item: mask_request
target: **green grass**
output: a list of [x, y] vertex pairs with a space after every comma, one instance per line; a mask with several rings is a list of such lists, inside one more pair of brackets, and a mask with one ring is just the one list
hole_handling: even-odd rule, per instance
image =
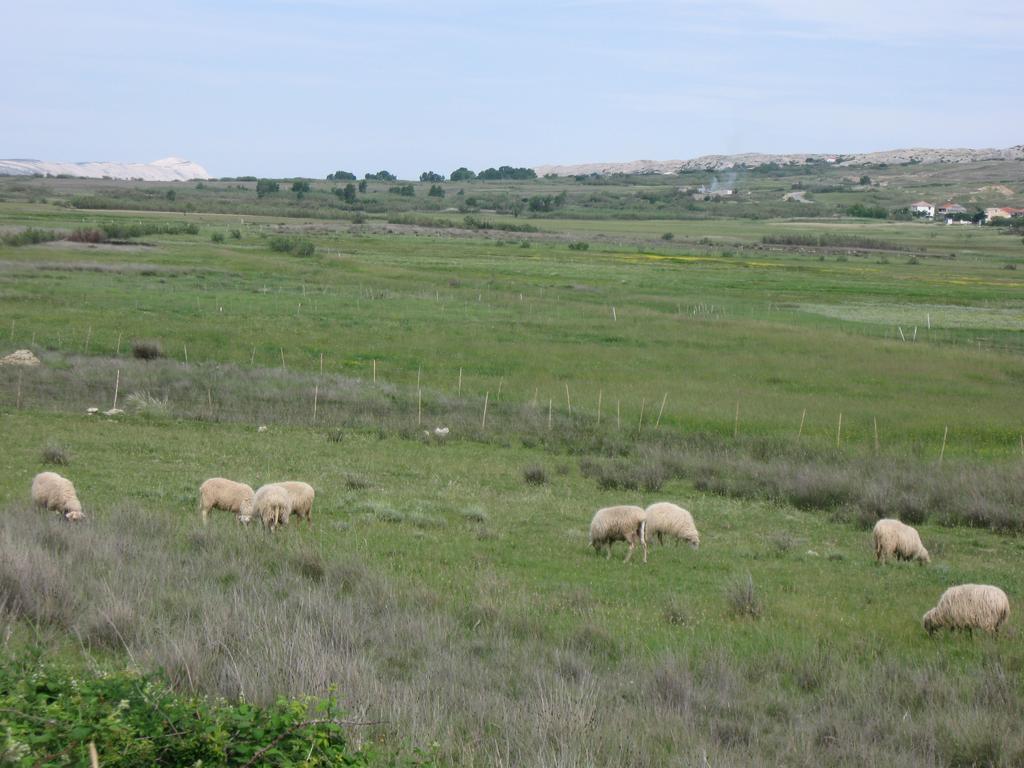
[[[613, 218], [648, 204], [626, 198], [665, 181], [466, 185], [465, 195], [571, 194], [561, 218], [480, 217], [537, 226], [542, 233], [452, 230], [386, 223], [387, 215], [462, 217], [402, 199], [354, 225], [351, 211], [326, 208], [320, 183], [303, 202], [263, 201], [227, 182], [179, 191], [174, 205], [190, 203], [202, 213], [69, 210], [38, 199], [117, 192], [122, 203], [166, 205], [165, 186], [40, 179], [0, 184], [0, 229], [71, 230], [108, 224], [197, 222], [196, 235], [156, 230], [126, 245], [63, 243], [0, 246], [0, 354], [30, 346], [44, 361], [37, 369], [0, 368], [0, 615], [9, 658], [30, 648], [79, 670], [161, 669], [177, 693], [260, 702], [337, 694], [343, 709], [375, 725], [353, 738], [380, 764], [431, 756], [452, 765], [732, 765], [1016, 765], [1024, 758], [1017, 617], [1024, 588], [1020, 537], [992, 530], [1020, 530], [1024, 282], [1004, 264], [1024, 255], [1019, 239], [984, 228], [836, 219], [693, 218]], [[693, 511], [702, 547], [652, 547], [649, 564], [597, 557], [587, 543], [588, 521], [597, 507], [667, 499]], [[220, 515], [202, 529], [196, 508], [198, 485], [216, 474], [250, 483], [302, 478], [317, 488], [313, 527], [294, 525], [273, 536]], [[1012, 597], [1011, 621], [1001, 637], [925, 635], [919, 619], [948, 585], [996, 583]], [[916, 516], [933, 565], [874, 565], [868, 528], [876, 515], [893, 511]], [[816, 192], [870, 204], [987, 184], [998, 171], [931, 168], [873, 192]], [[30, 479], [58, 460], [77, 488], [89, 521], [75, 528], [28, 507]], [[804, 234], [893, 245], [890, 249], [772, 245], [763, 239]], [[749, 181], [755, 198], [780, 197], [794, 179], [760, 176]], [[303, 258], [272, 249], [273, 237], [311, 242], [316, 252]], [[146, 362], [131, 357], [134, 342], [158, 342], [166, 357]], [[112, 406], [116, 381], [122, 417], [87, 416], [85, 408]], [[213, 243], [211, 231], [241, 234]], [[422, 433], [449, 426], [447, 439]]]

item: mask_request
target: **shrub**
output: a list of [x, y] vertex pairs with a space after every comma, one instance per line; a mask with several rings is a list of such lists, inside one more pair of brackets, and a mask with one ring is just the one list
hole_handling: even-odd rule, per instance
[[568, 249], [575, 251], [585, 251], [589, 249], [589, 244], [586, 242], [574, 242], [569, 244]]
[[661, 235], [661, 239], [662, 239], [666, 241], [670, 241], [674, 239], [674, 233], [670, 232], [666, 232]]
[[170, 411], [170, 405], [167, 397], [160, 398], [143, 391], [131, 393], [125, 400], [125, 404], [135, 412], [140, 413], [154, 415], [167, 415]]
[[42, 463], [51, 465], [66, 466], [71, 462], [71, 453], [69, 447], [53, 442], [49, 442], [44, 446], [41, 457]]
[[741, 577], [733, 581], [726, 589], [726, 597], [729, 614], [738, 618], [757, 620], [763, 615], [764, 607], [755, 586], [751, 575], [748, 571], [745, 578]]
[[0, 243], [13, 247], [46, 242], [62, 239], [63, 235], [61, 233], [51, 230], [46, 230], [29, 227], [21, 232], [0, 236]]
[[241, 231], [238, 229], [230, 229], [230, 236], [234, 239], [240, 240], [242, 237]]
[[211, 234], [211, 241], [214, 243], [221, 243], [225, 242], [225, 237], [223, 233], [219, 232], [215, 232]]
[[309, 257], [314, 255], [316, 250], [314, 243], [307, 239], [291, 238], [280, 236], [275, 236], [270, 238], [268, 244], [271, 250], [282, 252], [301, 257]]
[[539, 465], [533, 465], [526, 467], [523, 471], [523, 476], [526, 483], [534, 485], [542, 485], [548, 483], [548, 476], [544, 467]]
[[79, 228], [74, 231], [68, 236], [68, 240], [73, 242], [96, 243], [104, 242], [107, 238], [104, 232], [96, 228]]
[[[333, 697], [322, 701], [281, 699], [266, 707], [174, 693], [166, 678], [127, 671], [81, 673], [64, 666], [44, 663], [32, 657], [6, 657], [0, 664], [0, 705], [5, 715], [6, 740], [3, 764], [19, 765], [40, 764], [49, 758], [48, 765], [86, 765], [88, 744], [93, 743], [103, 765], [234, 765], [291, 766], [366, 765], [365, 757], [346, 745], [344, 714]], [[45, 712], [45, 728], [39, 725]]]
[[149, 360], [160, 358], [164, 356], [162, 346], [159, 341], [134, 341], [132, 344], [132, 356], [138, 359]]

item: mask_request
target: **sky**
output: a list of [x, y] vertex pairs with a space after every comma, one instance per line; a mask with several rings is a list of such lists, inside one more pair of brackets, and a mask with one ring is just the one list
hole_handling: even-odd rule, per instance
[[521, 0], [515, 3], [480, 0], [213, 0], [185, 2], [37, 0], [0, 3], [0, 73], [0, 157], [60, 161], [150, 161], [172, 155], [198, 162], [214, 176], [322, 177], [336, 169], [362, 173], [385, 169], [407, 179], [423, 172], [506, 165], [684, 159], [706, 154], [753, 152], [848, 153], [910, 147], [1007, 147], [1024, 143], [1024, 102], [1018, 97], [1024, 46], [1024, 2], [992, 0], [982, 5], [911, 0]]

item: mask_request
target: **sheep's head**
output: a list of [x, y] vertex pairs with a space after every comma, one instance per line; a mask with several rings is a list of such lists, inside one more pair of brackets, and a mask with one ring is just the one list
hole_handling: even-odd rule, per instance
[[251, 515], [240, 514], [237, 518], [238, 522], [244, 525], [248, 525], [251, 521]]
[[932, 609], [925, 613], [922, 619], [922, 624], [924, 628], [929, 634], [932, 634], [939, 628], [934, 616], [936, 609]]
[[699, 548], [700, 544], [700, 540], [699, 535], [695, 534], [693, 536], [688, 538], [687, 540], [691, 548], [695, 550]]
[[85, 518], [84, 514], [80, 508], [76, 509], [70, 509], [65, 515], [65, 519], [72, 522], [79, 521], [83, 520]]
[[239, 508], [239, 519], [246, 518], [243, 522], [247, 522], [252, 517], [253, 511], [253, 496], [245, 497], [240, 503]]
[[921, 547], [918, 557], [919, 563], [923, 564], [930, 563], [930, 556], [928, 552], [925, 548]]

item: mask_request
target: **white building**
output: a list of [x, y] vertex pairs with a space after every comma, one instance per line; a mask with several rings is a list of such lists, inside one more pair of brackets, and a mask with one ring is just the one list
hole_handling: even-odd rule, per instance
[[930, 203], [926, 201], [918, 201], [911, 204], [910, 208], [911, 212], [929, 218], [933, 218], [935, 214], [935, 207]]

